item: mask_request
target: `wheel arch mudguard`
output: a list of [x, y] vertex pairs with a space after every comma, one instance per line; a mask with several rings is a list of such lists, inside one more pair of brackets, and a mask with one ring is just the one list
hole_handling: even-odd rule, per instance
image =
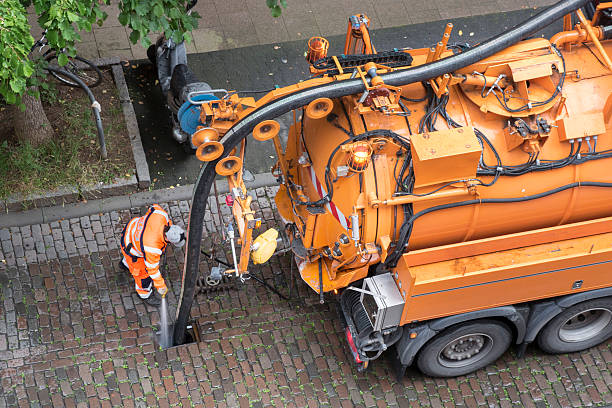
[[542, 328], [555, 317], [566, 309], [576, 304], [589, 300], [599, 298], [612, 296], [612, 287], [597, 289], [559, 297], [553, 300], [546, 301], [532, 305], [529, 319], [527, 324], [527, 328], [524, 340], [526, 344], [533, 342]]
[[[397, 357], [403, 367], [411, 365], [414, 359], [422, 347], [437, 334], [443, 330], [449, 327], [459, 323], [487, 318], [493, 318], [502, 319], [510, 323], [516, 335], [516, 344], [522, 343], [526, 332], [527, 324], [527, 318], [529, 314], [529, 306], [511, 305], [481, 310], [440, 318], [422, 323], [405, 329], [404, 334], [397, 344]], [[410, 339], [410, 335], [415, 333], [416, 337]]]

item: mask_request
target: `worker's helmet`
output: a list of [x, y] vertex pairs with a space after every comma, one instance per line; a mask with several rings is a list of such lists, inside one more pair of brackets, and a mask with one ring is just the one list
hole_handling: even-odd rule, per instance
[[165, 233], [166, 240], [171, 243], [176, 247], [181, 247], [186, 243], [186, 238], [185, 231], [180, 226], [176, 225], [171, 225]]

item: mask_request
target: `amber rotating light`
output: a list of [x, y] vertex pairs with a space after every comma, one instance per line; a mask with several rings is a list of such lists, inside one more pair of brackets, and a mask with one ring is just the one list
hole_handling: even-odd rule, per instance
[[318, 60], [326, 57], [328, 52], [329, 44], [328, 40], [322, 37], [312, 37], [308, 42], [308, 49], [306, 57], [307, 61], [311, 64]]
[[198, 159], [205, 162], [212, 161], [220, 157], [223, 152], [223, 146], [219, 141], [219, 134], [217, 130], [213, 128], [200, 128], [191, 136], [192, 143], [197, 149], [195, 154]]
[[367, 167], [370, 160], [372, 153], [372, 148], [368, 143], [362, 142], [353, 144], [350, 149], [350, 154], [348, 164], [350, 169], [355, 172], [360, 172], [364, 171]]

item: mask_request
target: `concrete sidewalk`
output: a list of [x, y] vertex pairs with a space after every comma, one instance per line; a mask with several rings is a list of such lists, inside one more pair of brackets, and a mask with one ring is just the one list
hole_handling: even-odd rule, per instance
[[[370, 19], [372, 29], [394, 27], [459, 17], [465, 17], [547, 6], [553, 4], [555, 0], [350, 0], [288, 0], [288, 5], [279, 18], [272, 18], [264, 0], [200, 0], [194, 9], [202, 16], [197, 29], [192, 32], [193, 42], [188, 45], [188, 52], [197, 53], [298, 40], [306, 40], [315, 35], [329, 36], [346, 33], [347, 19], [351, 14], [366, 13]], [[118, 23], [117, 0], [104, 7], [109, 16], [102, 27], [94, 26], [93, 33], [82, 32], [82, 42], [77, 46], [80, 56], [91, 59], [116, 56], [129, 60], [146, 58], [146, 50], [139, 44], [134, 45], [129, 42], [129, 32]], [[36, 23], [34, 14], [29, 14], [29, 20], [33, 27], [32, 34], [38, 39], [42, 31]]]

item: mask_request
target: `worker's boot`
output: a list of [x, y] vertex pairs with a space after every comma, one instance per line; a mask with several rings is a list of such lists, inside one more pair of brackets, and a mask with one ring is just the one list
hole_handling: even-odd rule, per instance
[[156, 307], [160, 305], [161, 303], [161, 299], [157, 294], [154, 290], [148, 298], [141, 299], [147, 304]]

